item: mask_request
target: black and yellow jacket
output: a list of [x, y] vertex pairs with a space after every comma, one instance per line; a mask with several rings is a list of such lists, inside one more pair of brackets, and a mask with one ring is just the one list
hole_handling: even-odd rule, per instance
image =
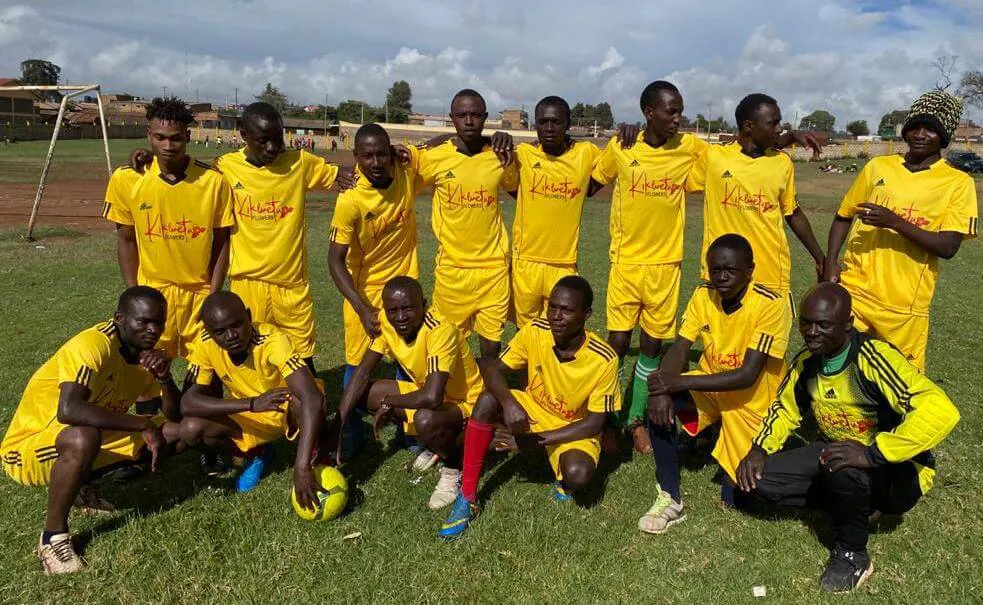
[[870, 447], [870, 457], [875, 465], [912, 461], [918, 470], [922, 494], [932, 487], [935, 462], [930, 450], [942, 441], [959, 422], [959, 413], [944, 391], [915, 369], [896, 348], [886, 342], [855, 331], [847, 362], [837, 374], [827, 375], [822, 372], [822, 357], [803, 350], [796, 355], [753, 443], [770, 454], [780, 450], [792, 432], [799, 428], [805, 418], [812, 418], [822, 439], [831, 441], [854, 440]]

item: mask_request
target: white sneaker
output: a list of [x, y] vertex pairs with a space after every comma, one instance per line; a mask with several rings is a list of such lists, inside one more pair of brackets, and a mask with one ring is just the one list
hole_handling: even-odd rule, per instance
[[51, 537], [49, 544], [42, 544], [39, 539], [38, 553], [44, 573], [48, 575], [70, 573], [82, 571], [85, 565], [83, 560], [74, 549], [71, 537], [68, 533], [61, 533]]
[[669, 494], [661, 490], [655, 502], [648, 512], [639, 519], [638, 524], [639, 530], [652, 534], [660, 534], [665, 532], [673, 525], [686, 519], [683, 503], [674, 501]]
[[411, 467], [413, 471], [420, 473], [430, 470], [439, 461], [439, 457], [435, 454], [427, 449], [422, 449], [412, 463]]
[[461, 471], [457, 469], [451, 469], [445, 466], [440, 471], [440, 476], [437, 484], [429, 500], [428, 507], [433, 510], [437, 510], [448, 506], [454, 502], [460, 489], [461, 479]]

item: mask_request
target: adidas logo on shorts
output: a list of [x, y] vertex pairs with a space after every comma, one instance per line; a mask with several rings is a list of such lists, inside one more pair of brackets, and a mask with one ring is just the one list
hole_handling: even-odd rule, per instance
[[834, 389], [830, 388], [825, 392], [824, 396], [828, 399], [834, 399], [836, 396]]
[[453, 172], [449, 170], [444, 176], [446, 177], [444, 178], [455, 178]]
[[640, 165], [638, 161], [633, 159], [631, 163], [628, 165], [631, 167], [637, 167]]
[[242, 190], [245, 188], [244, 187], [241, 182], [237, 182], [233, 187], [234, 190]]
[[732, 174], [728, 171], [730, 170], [725, 170], [725, 172], [723, 173], [721, 178], [732, 178]]
[[541, 165], [539, 161], [538, 161], [534, 163], [532, 167], [534, 169], [540, 169], [541, 167]]
[[885, 182], [883, 178], [881, 178], [876, 182], [874, 186], [885, 186]]

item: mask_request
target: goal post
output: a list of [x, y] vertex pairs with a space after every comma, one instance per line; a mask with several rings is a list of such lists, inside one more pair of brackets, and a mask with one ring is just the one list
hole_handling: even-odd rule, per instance
[[27, 229], [26, 237], [27, 241], [33, 241], [33, 232], [36, 222], [51, 162], [69, 99], [95, 90], [100, 121], [107, 171], [111, 176], [112, 168], [109, 149], [107, 129], [99, 84], [89, 85], [40, 85], [6, 86], [0, 87], [0, 91], [56, 91], [63, 94], [60, 104], [57, 118], [43, 166]]

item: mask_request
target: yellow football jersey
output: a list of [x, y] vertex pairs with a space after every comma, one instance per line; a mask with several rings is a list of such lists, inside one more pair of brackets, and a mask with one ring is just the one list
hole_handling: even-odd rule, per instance
[[561, 156], [550, 156], [537, 145], [524, 143], [517, 146], [516, 151], [520, 177], [515, 218], [513, 225], [513, 256], [520, 259], [545, 263], [564, 264], [576, 264], [583, 205], [594, 165], [600, 155], [600, 150], [591, 142], [575, 142]]
[[288, 150], [280, 154], [272, 164], [260, 167], [248, 162], [244, 149], [218, 157], [216, 165], [228, 181], [235, 196], [234, 208], [236, 223], [231, 239], [229, 277], [260, 280], [283, 286], [295, 286], [308, 282], [306, 244], [306, 193], [313, 189], [325, 189], [332, 186], [338, 173], [338, 167], [313, 154], [303, 150]]
[[198, 385], [209, 385], [217, 375], [233, 399], [244, 399], [259, 396], [272, 389], [287, 386], [286, 377], [307, 366], [295, 352], [287, 335], [278, 328], [270, 324], [255, 322], [253, 326], [253, 337], [249, 353], [244, 362], [238, 366], [232, 362], [227, 351], [223, 349], [203, 330], [189, 360], [188, 371]]
[[[860, 211], [858, 204], [868, 202], [885, 206], [913, 225], [932, 232], [950, 231], [960, 233], [967, 239], [976, 238], [978, 213], [976, 188], [972, 178], [941, 159], [924, 171], [912, 172], [905, 168], [903, 156], [876, 157], [868, 162], [844, 197], [837, 212], [840, 217], [853, 219]], [[865, 225], [856, 219], [846, 243], [841, 281], [852, 293], [872, 299], [887, 309], [902, 313], [927, 316], [938, 276], [938, 258], [893, 230]]]
[[137, 363], [128, 363], [120, 353], [121, 344], [115, 324], [110, 320], [82, 331], [69, 340], [35, 372], [29, 381], [15, 412], [0, 449], [5, 451], [27, 437], [38, 433], [56, 422], [61, 383], [77, 383], [89, 389], [88, 403], [114, 412], [125, 413], [139, 397], [158, 397], [161, 389], [149, 372]]
[[499, 208], [499, 190], [513, 190], [517, 187], [518, 171], [515, 163], [504, 169], [490, 147], [472, 157], [459, 152], [453, 139], [442, 144], [425, 150], [420, 154], [420, 177], [423, 185], [433, 187], [431, 226], [439, 244], [437, 265], [470, 268], [505, 266], [509, 250], [508, 238]]
[[644, 133], [639, 133], [636, 144], [629, 149], [622, 149], [617, 136], [611, 139], [601, 154], [592, 174], [594, 179], [604, 185], [617, 180], [612, 196], [610, 218], [610, 257], [612, 262], [627, 264], [657, 264], [681, 262], [683, 255], [683, 237], [685, 221], [685, 193], [690, 172], [707, 150], [707, 143], [689, 134], [678, 134], [661, 147], [655, 148], [644, 142]]
[[118, 169], [112, 175], [107, 191], [103, 216], [114, 223], [134, 226], [139, 256], [138, 282], [152, 286], [173, 285], [198, 287], [209, 284], [210, 280], [208, 269], [215, 228], [233, 227], [232, 192], [220, 173], [204, 162], [190, 161], [183, 179], [173, 183], [165, 181], [155, 158], [144, 174], [134, 178], [135, 172], [129, 169]]
[[415, 278], [419, 276], [417, 249], [417, 229], [413, 202], [418, 193], [417, 182], [419, 152], [411, 147], [411, 161], [407, 166], [397, 162], [394, 179], [387, 189], [376, 189], [357, 167], [358, 180], [356, 186], [341, 193], [337, 199], [331, 223], [329, 238], [331, 242], [350, 246], [346, 262], [357, 289], [372, 286], [380, 287], [396, 276], [407, 275]]
[[703, 284], [696, 289], [685, 310], [679, 332], [680, 336], [692, 342], [701, 341], [704, 348], [697, 368], [704, 374], [713, 374], [736, 370], [742, 366], [746, 352], [751, 349], [759, 351], [768, 357], [763, 370], [753, 385], [743, 390], [715, 393], [715, 397], [738, 406], [759, 407], [764, 410], [773, 401], [779, 385], [787, 369], [785, 357], [792, 325], [791, 310], [784, 297], [762, 285], [751, 282], [737, 309], [727, 313], [722, 308], [719, 293]]
[[786, 292], [790, 286], [791, 259], [785, 228], [785, 217], [791, 215], [797, 207], [793, 164], [788, 155], [770, 148], [762, 157], [752, 158], [742, 152], [740, 144], [736, 142], [725, 146], [710, 146], [704, 160], [698, 163], [691, 175], [691, 188], [704, 190], [703, 244], [700, 258], [702, 279], [708, 279], [706, 252], [713, 241], [724, 234], [735, 233], [745, 237], [751, 245], [755, 260], [754, 281], [771, 289]]
[[594, 333], [588, 332], [583, 345], [572, 360], [561, 362], [554, 351], [555, 342], [547, 320], [540, 318], [534, 320], [519, 330], [502, 352], [500, 358], [505, 365], [514, 370], [527, 369], [528, 385], [526, 391], [547, 414], [549, 426], [540, 426], [542, 422], [531, 428], [536, 433], [556, 429], [586, 418], [588, 412], [604, 413], [618, 411], [622, 405], [618, 379], [618, 358], [613, 349]]
[[419, 388], [423, 388], [430, 373], [445, 372], [450, 374], [445, 389], [444, 400], [449, 401], [475, 403], [483, 388], [483, 385], [478, 368], [462, 332], [452, 323], [440, 318], [432, 312], [427, 312], [423, 324], [413, 342], [407, 343], [395, 331], [384, 313], [380, 313], [381, 335], [370, 343], [371, 350], [394, 359], [406, 372]]

